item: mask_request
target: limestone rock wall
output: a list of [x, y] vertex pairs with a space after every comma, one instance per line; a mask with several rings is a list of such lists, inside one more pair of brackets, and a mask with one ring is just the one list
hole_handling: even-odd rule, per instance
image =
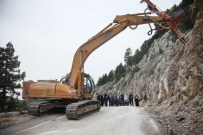
[[194, 22], [194, 26], [193, 30], [186, 32], [185, 35], [188, 40], [188, 43], [184, 45], [177, 40], [175, 40], [173, 34], [170, 32], [165, 33], [161, 38], [154, 41], [150, 49], [148, 54], [140, 61], [138, 65], [141, 70], [133, 74], [130, 71], [125, 78], [123, 78], [117, 83], [112, 82], [98, 88], [99, 91], [133, 91], [134, 94], [138, 94], [141, 99], [141, 105], [146, 106], [157, 113], [162, 123], [165, 124], [171, 133], [190, 134], [198, 135], [203, 133], [203, 64], [203, 0], [195, 0], [192, 18]]

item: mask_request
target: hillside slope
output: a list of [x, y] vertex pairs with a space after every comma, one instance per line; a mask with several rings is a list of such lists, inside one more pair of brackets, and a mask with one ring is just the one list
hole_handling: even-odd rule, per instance
[[110, 82], [103, 86], [97, 88], [97, 91], [133, 91], [134, 94], [138, 94], [142, 98], [141, 103], [142, 106], [147, 106], [151, 110], [158, 114], [161, 123], [166, 125], [171, 133], [192, 134], [203, 134], [203, 65], [203, 8], [199, 8], [203, 6], [203, 0], [196, 0], [194, 6], [192, 16], [192, 20], [194, 21], [194, 25], [193, 30], [186, 32], [185, 34], [189, 42], [185, 45], [181, 44], [178, 40], [174, 41], [173, 33], [169, 32], [165, 33], [161, 38], [154, 41], [150, 49], [148, 54], [140, 61], [138, 65], [140, 69], [137, 73], [132, 71], [134, 67], [129, 68], [126, 77], [121, 79], [118, 83]]

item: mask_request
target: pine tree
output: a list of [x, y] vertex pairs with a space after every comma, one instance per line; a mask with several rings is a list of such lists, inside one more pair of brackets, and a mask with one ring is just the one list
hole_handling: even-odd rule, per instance
[[114, 72], [115, 71], [111, 70], [108, 75], [108, 80], [109, 82], [114, 80]]
[[97, 86], [101, 86], [102, 84], [101, 80], [102, 82], [102, 78], [100, 76], [97, 82]]
[[115, 81], [118, 82], [123, 76], [124, 78], [126, 74], [126, 70], [122, 63], [121, 63], [116, 67], [115, 74]]
[[25, 72], [21, 72], [19, 68], [20, 66], [20, 61], [18, 61], [18, 56], [15, 56], [14, 54], [15, 50], [12, 44], [13, 43], [8, 43], [4, 49], [4, 47], [0, 47], [0, 111], [5, 111], [5, 106], [9, 105], [8, 104], [7, 99], [11, 98], [15, 95], [19, 96], [19, 92], [16, 92], [16, 88], [17, 89], [21, 88], [21, 85], [19, 81], [23, 80], [25, 77]]
[[101, 77], [100, 77], [97, 83], [97, 86], [99, 86], [103, 85], [108, 82], [108, 77], [106, 73]]
[[131, 61], [132, 56], [132, 52], [131, 48], [127, 48], [125, 53], [124, 58], [125, 65], [130, 66], [132, 65], [132, 59]]
[[137, 65], [140, 61], [142, 59], [141, 52], [138, 48], [135, 52], [135, 53], [132, 57], [134, 58], [132, 58], [134, 66], [135, 65]]

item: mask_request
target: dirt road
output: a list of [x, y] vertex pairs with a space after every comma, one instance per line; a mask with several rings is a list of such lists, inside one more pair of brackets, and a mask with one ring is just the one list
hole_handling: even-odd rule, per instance
[[71, 120], [67, 120], [64, 114], [55, 114], [47, 115], [30, 120], [2, 130], [0, 130], [0, 135], [71, 135], [82, 135], [86, 134], [91, 135], [150, 135], [159, 135], [163, 134], [161, 130], [160, 126], [156, 121], [152, 119], [153, 115], [148, 113], [141, 107], [138, 108], [130, 106], [123, 106], [119, 107], [104, 107], [98, 112], [94, 114], [77, 121]]

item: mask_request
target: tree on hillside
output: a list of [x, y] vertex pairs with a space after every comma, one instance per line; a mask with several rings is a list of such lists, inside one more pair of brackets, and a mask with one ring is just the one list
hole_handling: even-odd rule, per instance
[[100, 76], [99, 78], [96, 85], [99, 86], [103, 85], [102, 84], [101, 82], [102, 78]]
[[125, 77], [126, 73], [126, 69], [121, 62], [116, 68], [114, 78], [115, 76], [115, 81], [117, 82], [123, 77]]
[[111, 70], [108, 75], [108, 81], [113, 81], [114, 79], [114, 72], [115, 71]]
[[5, 111], [5, 107], [10, 105], [8, 101], [10, 99], [14, 96], [19, 96], [19, 92], [16, 92], [16, 88], [17, 89], [21, 88], [21, 85], [19, 81], [23, 80], [25, 77], [25, 72], [21, 72], [19, 68], [20, 66], [20, 61], [18, 61], [18, 56], [15, 56], [14, 54], [15, 50], [12, 44], [13, 43], [8, 43], [4, 49], [4, 47], [0, 47], [0, 112]]
[[131, 48], [127, 48], [125, 53], [124, 58], [125, 65], [130, 66], [132, 66], [132, 52]]
[[105, 84], [114, 80], [114, 72], [112, 69], [108, 74], [107, 76], [106, 72], [102, 77], [99, 77], [97, 84], [97, 86], [100, 86]]
[[108, 77], [106, 73], [101, 77], [100, 77], [97, 83], [97, 86], [99, 86], [103, 85], [108, 82]]
[[137, 49], [132, 57], [133, 65], [134, 65], [138, 64], [141, 59], [140, 55], [141, 57], [139, 49]]

